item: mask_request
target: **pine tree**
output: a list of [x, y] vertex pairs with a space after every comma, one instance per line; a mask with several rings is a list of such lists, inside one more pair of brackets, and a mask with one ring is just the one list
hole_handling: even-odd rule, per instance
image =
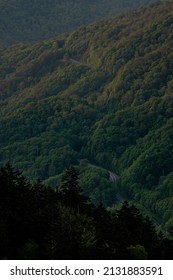
[[75, 211], [80, 212], [87, 206], [87, 203], [89, 199], [82, 194], [83, 191], [80, 185], [79, 184], [79, 174], [76, 169], [72, 166], [69, 169], [68, 168], [62, 178], [62, 183], [60, 187], [60, 193], [62, 196], [62, 201], [65, 205], [74, 209]]

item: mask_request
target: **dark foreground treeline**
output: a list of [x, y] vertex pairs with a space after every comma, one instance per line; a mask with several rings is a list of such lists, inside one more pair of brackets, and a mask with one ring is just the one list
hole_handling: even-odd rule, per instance
[[102, 205], [96, 207], [90, 203], [88, 198], [82, 195], [82, 190], [78, 183], [78, 172], [72, 167], [68, 169], [62, 178], [62, 183], [60, 188], [56, 191], [49, 187], [44, 186], [40, 181], [33, 183], [28, 182], [24, 176], [19, 171], [15, 171], [9, 163], [5, 166], [0, 168], [0, 259], [173, 259], [173, 246], [172, 241], [167, 239], [162, 233], [157, 233], [155, 228], [149, 220], [141, 215], [137, 208], [124, 202], [120, 210], [117, 210], [113, 213], [106, 210]]

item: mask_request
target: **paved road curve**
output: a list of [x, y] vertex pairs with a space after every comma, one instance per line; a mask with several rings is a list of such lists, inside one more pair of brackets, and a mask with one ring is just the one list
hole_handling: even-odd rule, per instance
[[[114, 173], [110, 171], [109, 170], [109, 175], [110, 177], [109, 178], [111, 182], [115, 185], [116, 188], [117, 186], [118, 180], [118, 176]], [[119, 193], [116, 193], [116, 200], [121, 203], [125, 201], [125, 197], [124, 199]]]
[[[117, 190], [118, 179], [118, 175], [117, 175], [114, 173], [108, 170], [107, 170], [109, 173], [109, 179], [114, 185]], [[122, 197], [123, 196], [119, 193], [116, 193], [116, 201], [119, 203], [121, 203], [125, 201], [126, 199]], [[102, 168], [99, 166], [91, 164], [88, 162], [89, 163], [86, 165], [91, 166], [98, 168]]]

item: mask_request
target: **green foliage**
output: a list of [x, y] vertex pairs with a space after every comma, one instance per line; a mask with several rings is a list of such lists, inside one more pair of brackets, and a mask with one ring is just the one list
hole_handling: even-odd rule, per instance
[[94, 205], [98, 205], [102, 202], [105, 207], [107, 206], [111, 206], [115, 203], [116, 195], [116, 191], [115, 186], [110, 180], [108, 171], [95, 166], [89, 165], [90, 166], [85, 166], [82, 168], [80, 168], [80, 183], [83, 188], [86, 195], [90, 197], [91, 201]]
[[[146, 259], [148, 255], [148, 259], [172, 259], [172, 253], [173, 243], [162, 234], [158, 234], [150, 221], [142, 216], [137, 208], [125, 202], [120, 209], [112, 214], [105, 209], [102, 205], [95, 207], [88, 202], [86, 207], [81, 208], [87, 198], [82, 195], [80, 186], [78, 183], [78, 174], [74, 166], [67, 170], [62, 180], [62, 187], [60, 191], [45, 186], [39, 181], [32, 183], [26, 180], [22, 173], [15, 171], [12, 165], [8, 164], [0, 169], [0, 235], [1, 239], [0, 248], [0, 259], [84, 259]], [[80, 198], [80, 206], [78, 202], [75, 206], [76, 198]], [[70, 191], [71, 200], [68, 195]]]
[[59, 188], [60, 193], [62, 197], [62, 200], [64, 204], [69, 206], [74, 210], [78, 212], [83, 210], [87, 202], [87, 198], [84, 197], [84, 195], [82, 195], [82, 189], [79, 184], [79, 175], [76, 169], [73, 166], [66, 170], [65, 174], [63, 174], [62, 178], [62, 182]]
[[127, 248], [129, 249], [127, 249], [130, 253], [130, 254], [132, 257], [132, 259], [140, 260], [144, 259], [142, 260], [146, 260], [147, 258], [147, 253], [144, 247], [140, 245], [135, 245], [137, 246], [131, 246]]
[[114, 192], [114, 186], [109, 182], [108, 169], [119, 175], [119, 185], [120, 193], [133, 202], [145, 213], [151, 217], [156, 224], [160, 224], [167, 229], [171, 227], [172, 211], [172, 197], [173, 147], [172, 143], [173, 133], [173, 80], [172, 67], [173, 56], [172, 43], [173, 33], [172, 22], [173, 6], [171, 2], [163, 2], [144, 9], [111, 19], [81, 27], [76, 31], [32, 46], [23, 45], [13, 46], [0, 50], [0, 104], [1, 108], [0, 125], [1, 129], [0, 140], [0, 162], [4, 165], [9, 159], [15, 167], [24, 170], [24, 175], [33, 180], [40, 179], [50, 183], [54, 186], [59, 185], [60, 174], [71, 165], [77, 165], [81, 158], [85, 158], [108, 171], [103, 172], [99, 169], [81, 168], [81, 181], [85, 193], [90, 196], [93, 202], [98, 205], [101, 201], [105, 206], [112, 205], [117, 201]]
[[[16, 1], [8, 0], [9, 1], [0, 0], [0, 32], [1, 36], [0, 41], [0, 45], [10, 45], [15, 43], [28, 42], [33, 42], [38, 41], [56, 36], [58, 34], [72, 30], [82, 25], [107, 17], [114, 16], [128, 10], [155, 2], [155, 0], [132, 0], [134, 1], [126, 0], [116, 1], [108, 0], [90, 1], [83, 0], [79, 1], [77, 0], [73, 1], [67, 0], [62, 1], [50, 0], [30, 0], [28, 3], [24, 0], [14, 0]], [[62, 47], [64, 41], [59, 40], [55, 46]]]

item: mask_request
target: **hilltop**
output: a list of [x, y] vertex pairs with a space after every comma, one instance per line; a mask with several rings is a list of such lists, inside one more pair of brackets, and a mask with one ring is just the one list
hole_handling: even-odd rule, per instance
[[24, 0], [0, 0], [0, 45], [9, 45], [23, 42], [31, 43], [36, 42], [56, 36], [62, 33], [71, 31], [78, 27], [103, 18], [115, 16], [128, 10], [136, 8], [156, 2], [156, 0], [105, 0], [79, 0], [65, 0], [61, 1], [53, 0], [32, 0], [28, 1]]

